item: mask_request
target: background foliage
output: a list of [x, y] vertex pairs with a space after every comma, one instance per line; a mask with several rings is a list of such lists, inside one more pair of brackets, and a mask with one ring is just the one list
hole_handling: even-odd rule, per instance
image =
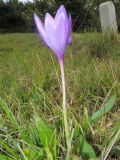
[[[46, 12], [50, 12], [53, 16], [58, 8], [61, 4], [64, 4], [67, 10], [71, 15], [73, 20], [73, 31], [77, 32], [86, 31], [91, 31], [95, 30], [100, 31], [100, 29], [99, 10], [98, 10], [100, 3], [104, 2], [106, 0], [75, 0], [77, 1], [71, 0], [36, 0], [32, 3], [28, 1], [27, 3], [23, 3], [18, 1], [19, 0], [10, 0], [6, 2], [2, 0], [0, 0], [0, 32], [4, 33], [5, 32], [33, 32], [35, 29], [34, 25], [33, 16], [34, 11], [36, 11], [40, 16], [43, 20], [43, 18]], [[118, 0], [111, 0], [114, 2], [116, 8], [118, 27], [120, 31], [120, 1]]]

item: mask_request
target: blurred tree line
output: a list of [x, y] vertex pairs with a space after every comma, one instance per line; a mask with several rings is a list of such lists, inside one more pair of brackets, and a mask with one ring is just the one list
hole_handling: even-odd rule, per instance
[[[32, 2], [28, 1], [27, 3], [20, 2], [17, 0], [11, 0], [3, 1], [5, 0], [0, 0], [0, 32], [4, 33], [5, 32], [33, 32], [35, 29], [33, 18], [33, 13], [35, 12], [43, 19], [46, 12], [50, 13], [54, 16], [57, 10], [61, 4], [64, 4], [68, 12], [71, 14], [73, 22], [72, 26], [74, 32], [88, 31], [92, 31], [97, 30], [95, 31], [100, 31], [100, 24], [99, 11], [99, 7], [100, 3], [105, 2], [105, 0], [35, 0]], [[120, 32], [120, 0], [111, 0], [114, 2], [116, 9], [117, 19], [119, 30]]]

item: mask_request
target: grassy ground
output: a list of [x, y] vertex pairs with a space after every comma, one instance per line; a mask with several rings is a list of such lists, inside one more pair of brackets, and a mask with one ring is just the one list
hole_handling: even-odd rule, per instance
[[[0, 160], [7, 160], [6, 157], [11, 157], [12, 159], [21, 160], [59, 159], [65, 159], [66, 149], [62, 121], [62, 97], [60, 83], [60, 75], [59, 66], [56, 58], [52, 52], [44, 46], [39, 37], [35, 34], [7, 34], [3, 35], [0, 35], [0, 94], [1, 98], [0, 107], [0, 147], [1, 151]], [[116, 38], [113, 37], [103, 36], [97, 33], [87, 33], [83, 34], [73, 34], [73, 43], [71, 47], [68, 47], [65, 56], [65, 71], [67, 91], [67, 99], [69, 123], [69, 127], [74, 129], [71, 153], [72, 160], [83, 159], [87, 160], [91, 158], [96, 159], [114, 159], [118, 160], [120, 155], [120, 106], [120, 37]], [[97, 113], [97, 118], [92, 121], [91, 118], [94, 113]], [[104, 112], [99, 109], [105, 107]], [[50, 143], [52, 135], [54, 137]], [[84, 145], [80, 144], [82, 140]], [[44, 138], [44, 134], [48, 134]]]

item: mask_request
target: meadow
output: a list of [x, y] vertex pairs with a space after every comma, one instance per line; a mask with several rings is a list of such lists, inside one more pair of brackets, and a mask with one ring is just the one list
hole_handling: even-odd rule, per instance
[[[15, 33], [11, 34], [1, 34], [0, 37], [0, 160], [65, 160], [66, 148], [62, 117], [62, 102], [61, 83], [59, 65], [55, 56], [54, 53], [45, 46], [37, 34], [24, 34]], [[68, 46], [65, 55], [65, 71], [67, 94], [67, 105], [69, 126], [72, 135], [71, 160], [119, 160], [120, 156], [120, 73], [120, 36], [116, 37], [108, 35], [104, 35], [94, 32], [96, 33], [73, 34], [73, 42], [72, 46]]]

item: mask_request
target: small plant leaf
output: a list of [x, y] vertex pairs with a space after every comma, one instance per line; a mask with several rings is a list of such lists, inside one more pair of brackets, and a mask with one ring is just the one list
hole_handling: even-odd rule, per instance
[[38, 117], [35, 117], [35, 119], [36, 123], [35, 121], [38, 130], [39, 136], [41, 143], [44, 147], [47, 152], [46, 152], [48, 157], [49, 154], [50, 156], [50, 152], [53, 156], [55, 160], [56, 159], [56, 155], [57, 153], [56, 148], [57, 144], [56, 139], [56, 131], [51, 128]]
[[96, 155], [94, 150], [92, 146], [93, 145], [91, 145], [88, 143], [83, 135], [80, 135], [80, 139], [78, 149], [79, 154], [84, 158], [88, 159], [89, 158], [96, 158]]
[[5, 155], [0, 154], [0, 160], [14, 160], [14, 159], [9, 157]]
[[116, 96], [113, 96], [105, 105], [105, 106], [100, 109], [91, 116], [89, 120], [90, 122], [94, 122], [99, 118], [101, 117], [105, 114], [110, 111], [110, 108], [111, 110], [114, 105], [116, 100]]
[[72, 155], [72, 156], [71, 160], [79, 160], [79, 157], [75, 156], [77, 155]]
[[48, 147], [46, 148], [47, 158], [49, 160], [53, 160], [53, 156]]
[[50, 144], [53, 136], [54, 131], [45, 124], [41, 119], [37, 117], [36, 120], [36, 124], [39, 134], [40, 139], [43, 146], [45, 147]]
[[120, 128], [120, 120], [118, 121], [117, 121], [112, 129], [114, 131], [118, 131]]

